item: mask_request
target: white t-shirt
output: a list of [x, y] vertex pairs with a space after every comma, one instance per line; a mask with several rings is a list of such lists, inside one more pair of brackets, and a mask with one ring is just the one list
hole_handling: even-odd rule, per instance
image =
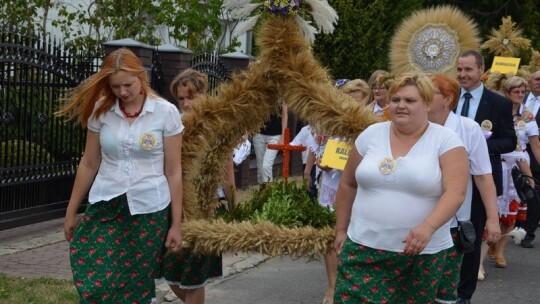
[[[319, 187], [319, 193], [318, 200], [321, 205], [325, 207], [329, 207], [332, 211], [334, 208], [335, 198], [337, 190], [342, 174], [342, 170], [332, 169], [328, 171], [324, 171], [317, 167], [316, 168], [316, 176], [319, 176], [319, 172], [321, 175], [321, 181]], [[322, 144], [317, 144], [314, 137], [310, 136], [308, 139], [308, 149], [312, 151], [316, 158], [322, 158], [324, 154], [326, 148], [327, 140], [321, 143]], [[337, 139], [336, 137], [331, 139]]]
[[[450, 112], [444, 126], [456, 132], [462, 141], [469, 157], [471, 175], [478, 175], [491, 174], [492, 170], [486, 141], [482, 131], [477, 122], [467, 117], [460, 116], [452, 112]], [[461, 221], [466, 220], [470, 220], [472, 195], [472, 179], [470, 175], [465, 200], [455, 216]], [[456, 217], [452, 217], [450, 227], [457, 227]]]
[[164, 174], [164, 153], [163, 138], [179, 134], [184, 128], [177, 108], [166, 100], [148, 95], [141, 113], [130, 125], [124, 117], [119, 107], [118, 100], [112, 108], [97, 119], [89, 119], [88, 129], [93, 132], [99, 133], [102, 159], [98, 172], [89, 193], [89, 203], [95, 203], [101, 201], [107, 201], [126, 192], [131, 215], [150, 213], [162, 210], [170, 203], [171, 198], [168, 184]]
[[[313, 136], [311, 132], [311, 128], [310, 125], [305, 125], [290, 143], [290, 145], [295, 146], [304, 146], [308, 147], [309, 142], [309, 138]], [[302, 151], [302, 158], [303, 164], [306, 164], [309, 149], [305, 149], [307, 150]]]
[[[390, 144], [390, 121], [372, 125], [359, 135], [354, 143], [359, 153], [363, 158], [356, 170], [355, 175], [358, 185], [355, 199], [353, 204], [350, 222], [348, 229], [348, 236], [352, 241], [369, 247], [396, 252], [403, 252], [404, 245], [402, 241], [412, 228], [422, 223], [427, 216], [432, 212], [442, 194], [442, 174], [439, 163], [439, 157], [449, 150], [463, 145], [457, 135], [449, 129], [435, 124], [430, 123], [427, 129], [406, 156], [400, 157], [395, 160], [396, 166], [393, 172], [386, 175], [381, 173], [380, 162], [386, 157], [392, 159]], [[449, 248], [453, 245], [448, 222], [436, 231], [422, 253], [431, 254]]]

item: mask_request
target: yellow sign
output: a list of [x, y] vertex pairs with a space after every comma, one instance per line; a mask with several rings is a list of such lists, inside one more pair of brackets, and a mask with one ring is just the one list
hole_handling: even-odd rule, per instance
[[495, 56], [493, 62], [491, 69], [491, 72], [510, 73], [512, 73], [516, 74], [518, 70], [520, 61], [520, 58], [507, 57]]
[[321, 160], [321, 166], [326, 166], [340, 170], [344, 170], [346, 162], [347, 162], [351, 148], [350, 144], [346, 142], [340, 141], [333, 139], [328, 139], [325, 150], [323, 156]]

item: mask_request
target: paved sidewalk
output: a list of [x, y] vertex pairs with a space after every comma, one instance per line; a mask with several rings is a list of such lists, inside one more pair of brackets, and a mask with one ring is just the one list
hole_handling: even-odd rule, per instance
[[[0, 231], [0, 273], [20, 277], [32, 278], [39, 277], [50, 277], [71, 280], [72, 276], [69, 263], [69, 243], [64, 239], [63, 226], [63, 218], [49, 221]], [[227, 254], [223, 256], [223, 271], [224, 277], [228, 277], [258, 265], [268, 259], [266, 255], [239, 253], [237, 254]], [[176, 299], [169, 290], [168, 286], [164, 281], [160, 281], [157, 286], [158, 296], [166, 297], [164, 303], [182, 303]], [[209, 287], [214, 284], [210, 282]]]

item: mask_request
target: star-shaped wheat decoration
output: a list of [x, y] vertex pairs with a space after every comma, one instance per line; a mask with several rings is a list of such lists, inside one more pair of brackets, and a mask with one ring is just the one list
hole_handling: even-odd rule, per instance
[[535, 72], [540, 69], [540, 52], [532, 48], [531, 49], [531, 59], [528, 65], [524, 65], [519, 68], [517, 75], [522, 77], [527, 80], [530, 79], [531, 75]]
[[511, 16], [502, 17], [502, 23], [498, 30], [492, 28], [490, 38], [480, 47], [483, 49], [489, 49], [494, 55], [508, 57], [515, 57], [520, 50], [528, 49], [532, 43], [529, 39], [522, 37], [522, 30], [517, 27], [515, 22], [512, 22]]

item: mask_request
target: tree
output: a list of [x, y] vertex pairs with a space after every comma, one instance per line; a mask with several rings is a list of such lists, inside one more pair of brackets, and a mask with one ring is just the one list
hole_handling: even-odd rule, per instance
[[10, 32], [16, 32], [20, 34], [33, 33], [31, 32], [39, 31], [43, 34], [47, 34], [47, 26], [46, 21], [49, 11], [54, 4], [50, 0], [9, 0], [0, 2], [0, 24], [2, 28]]
[[[178, 46], [187, 41], [187, 47], [195, 51], [220, 49], [217, 43], [222, 35], [222, 25], [218, 17], [221, 12], [222, 0], [209, 0], [205, 1], [193, 0], [163, 0], [159, 1], [145, 0], [91, 0], [87, 6], [80, 4], [73, 6], [69, 0], [58, 8], [61, 18], [52, 24], [58, 26], [66, 37], [66, 41], [76, 46], [94, 49], [106, 41], [127, 38], [132, 38], [151, 45], [158, 45], [167, 40], [171, 40]], [[234, 44], [226, 50], [234, 48]]]
[[194, 51], [211, 50], [232, 51], [238, 44], [235, 40], [228, 46], [223, 48], [221, 44], [230, 24], [220, 18], [222, 14], [221, 7], [223, 0], [103, 0], [81, 0], [77, 1], [61, 0], [8, 0], [0, 2], [0, 18], [3, 28], [19, 33], [25, 33], [41, 31], [44, 37], [47, 33], [47, 20], [51, 11], [56, 11], [57, 15], [52, 22], [52, 26], [58, 28], [64, 36], [64, 40], [67, 45], [92, 51], [100, 48], [101, 44], [107, 41], [125, 38], [132, 38], [151, 45], [158, 45], [166, 41], [179, 45], [187, 44], [187, 47]]
[[315, 55], [330, 71], [335, 78], [360, 78], [367, 79], [375, 69], [388, 69], [388, 60], [389, 44], [394, 31], [404, 17], [408, 16], [413, 11], [422, 7], [422, 0], [406, 0], [402, 1], [384, 0], [329, 0], [330, 5], [338, 12], [339, 20], [334, 33], [329, 35], [318, 35], [314, 47]]

